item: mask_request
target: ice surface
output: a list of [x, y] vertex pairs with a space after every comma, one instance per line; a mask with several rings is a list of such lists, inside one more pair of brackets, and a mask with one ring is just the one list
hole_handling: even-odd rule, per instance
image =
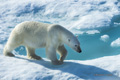
[[[36, 0], [37, 1], [31, 0], [32, 1], [19, 0], [21, 1], [13, 0], [5, 0], [1, 1], [2, 4], [0, 5], [1, 9], [0, 13], [1, 17], [0, 23], [8, 23], [3, 25], [5, 26], [9, 26], [14, 27], [15, 25], [15, 23], [17, 23], [28, 20], [40, 21], [44, 21], [52, 23], [57, 23], [62, 25], [69, 29], [73, 28], [78, 29], [91, 29], [103, 27], [108, 27], [112, 24], [111, 23], [113, 24], [116, 19], [115, 16], [119, 14], [120, 11], [119, 10], [120, 5], [118, 0], [81, 0], [74, 1], [76, 0], [60, 0], [62, 1], [54, 0], [46, 0], [42, 1]], [[112, 22], [110, 21], [113, 20]], [[115, 19], [112, 19], [113, 18]]]
[[112, 48], [113, 47], [120, 47], [120, 38], [119, 38], [115, 40], [111, 43]]
[[[59, 79], [59, 80], [72, 80], [73, 78], [74, 80], [120, 80], [120, 64], [119, 63], [120, 60], [119, 60], [120, 55], [118, 55], [120, 51], [120, 49], [113, 48], [113, 47], [120, 46], [120, 41], [118, 37], [119, 37], [119, 31], [120, 31], [119, 25], [120, 26], [120, 0], [0, 0], [0, 80], [14, 80], [14, 79], [21, 80], [29, 80], [32, 79], [32, 80], [50, 80], [51, 78], [53, 80]], [[41, 61], [29, 60], [25, 56], [21, 56], [19, 54], [22, 54], [25, 53], [25, 49], [20, 47], [20, 48], [17, 48], [16, 51], [13, 51], [14, 54], [19, 55], [14, 58], [6, 57], [5, 56], [1, 55], [3, 53], [3, 48], [10, 34], [11, 30], [15, 27], [15, 25], [24, 21], [38, 21], [52, 24], [52, 23], [59, 24], [71, 31], [75, 34], [79, 35], [79, 40], [81, 42], [81, 46], [84, 54], [79, 55], [74, 52], [71, 49], [68, 48], [68, 51], [70, 54], [69, 54], [67, 59], [78, 59], [78, 60], [66, 60], [64, 64], [59, 66], [54, 66], [50, 64], [50, 62], [47, 59], [45, 59]], [[108, 36], [105, 36], [104, 34], [108, 34], [110, 38], [109, 38], [109, 40], [105, 43], [103, 41], [106, 41], [106, 39], [108, 39]], [[80, 61], [85, 59], [93, 59], [94, 60]], [[36, 51], [37, 53], [42, 52], [43, 53], [44, 51], [40, 50]], [[110, 56], [110, 57], [108, 55], [113, 55], [113, 54], [117, 56]], [[100, 40], [100, 37], [103, 37], [101, 39], [104, 40], [102, 41]], [[98, 59], [93, 59], [93, 58], [98, 58]], [[103, 57], [103, 56], [107, 56], [107, 57]], [[102, 57], [102, 58], [98, 58], [98, 57]], [[110, 44], [112, 45], [110, 46]], [[112, 48], [111, 46], [113, 46]], [[73, 56], [72, 54], [74, 54]]]
[[45, 59], [41, 60], [42, 61], [30, 60], [25, 57], [25, 56], [7, 57], [0, 55], [0, 79], [3, 80], [57, 80], [55, 79], [64, 80], [120, 80], [120, 64], [118, 64], [120, 59], [120, 55], [107, 57], [100, 58], [92, 60], [83, 61], [77, 60], [66, 60], [64, 64], [57, 66], [52, 65], [49, 60]]
[[107, 34], [103, 35], [100, 37], [101, 40], [105, 42], [108, 41], [109, 37], [109, 35], [105, 35]]
[[88, 34], [90, 34], [101, 33], [97, 30], [89, 30], [85, 32]]

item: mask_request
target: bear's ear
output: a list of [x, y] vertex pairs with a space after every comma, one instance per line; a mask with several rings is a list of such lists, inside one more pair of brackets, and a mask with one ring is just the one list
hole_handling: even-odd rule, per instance
[[70, 42], [70, 39], [67, 40]]
[[75, 36], [78, 38], [78, 35]]

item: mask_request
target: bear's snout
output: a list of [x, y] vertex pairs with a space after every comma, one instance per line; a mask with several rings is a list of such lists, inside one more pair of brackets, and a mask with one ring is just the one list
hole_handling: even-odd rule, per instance
[[83, 52], [82, 51], [80, 47], [81, 46], [78, 46], [77, 51], [79, 53]]

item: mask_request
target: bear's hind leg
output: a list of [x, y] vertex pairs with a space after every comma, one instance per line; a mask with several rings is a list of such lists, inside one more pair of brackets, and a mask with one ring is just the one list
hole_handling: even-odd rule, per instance
[[27, 56], [29, 59], [33, 59], [38, 60], [43, 59], [41, 57], [36, 55], [35, 53], [35, 49], [34, 48], [26, 47], [27, 52]]
[[13, 57], [15, 55], [11, 53], [13, 52], [12, 51], [17, 47], [21, 45], [22, 41], [22, 39], [18, 34], [14, 33], [14, 30], [10, 35], [9, 39], [8, 39], [7, 43], [4, 48], [3, 53], [6, 57], [7, 56]]
[[12, 50], [14, 50], [17, 46], [17, 45], [10, 43], [12, 44], [7, 43], [4, 48], [3, 53], [5, 56], [14, 57], [14, 54], [12, 54]]
[[11, 51], [13, 50], [7, 50], [7, 48], [5, 46], [3, 53], [5, 56], [14, 57], [14, 53], [13, 55]]
[[59, 46], [57, 50], [57, 51], [60, 55], [60, 59], [59, 59], [62, 63], [65, 58], [66, 58], [67, 52], [67, 51], [64, 46], [64, 45], [60, 46]]

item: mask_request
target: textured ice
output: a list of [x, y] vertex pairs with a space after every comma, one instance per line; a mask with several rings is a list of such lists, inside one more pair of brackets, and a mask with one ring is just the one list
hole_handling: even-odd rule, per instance
[[111, 43], [112, 48], [113, 47], [120, 47], [120, 38], [119, 38], [115, 40]]
[[109, 37], [109, 35], [105, 35], [107, 34], [103, 35], [100, 37], [101, 40], [105, 42], [108, 41]]
[[56, 79], [63, 80], [120, 80], [120, 64], [118, 64], [120, 59], [120, 55], [114, 56], [106, 57], [90, 60], [85, 61], [75, 60], [66, 60], [64, 64], [57, 66], [52, 65], [49, 60], [45, 59], [41, 60], [42, 61], [30, 60], [28, 59], [24, 56], [19, 56], [19, 55], [15, 57], [6, 57], [2, 55], [0, 55], [0, 79], [3, 80], [58, 80]]
[[[120, 59], [120, 55], [112, 56], [108, 56], [96, 59], [84, 61], [78, 60], [65, 60], [64, 64], [59, 66], [55, 66], [50, 64], [49, 60], [45, 59], [41, 61], [30, 60], [25, 57], [26, 56], [21, 56], [18, 54], [20, 50], [14, 51], [12, 52], [17, 56], [13, 58], [1, 55], [3, 52], [3, 48], [5, 44], [6, 43], [11, 31], [15, 26], [15, 25], [24, 21], [36, 21], [48, 23], [53, 24], [51, 23], [59, 24], [63, 26], [71, 31], [75, 34], [77, 34], [81, 37], [79, 39], [81, 42], [82, 47], [84, 55], [82, 53], [80, 58], [79, 56], [75, 54], [76, 59], [82, 59], [86, 57], [90, 59], [94, 57], [95, 59], [97, 55], [103, 56], [104, 53], [104, 55], [115, 54], [119, 54], [120, 50], [111, 47], [111, 46], [116, 47], [114, 46], [120, 46], [119, 32], [120, 20], [120, 0], [0, 0], [0, 80], [51, 80], [58, 80], [56, 79], [63, 80], [120, 80], [120, 65], [119, 63]], [[102, 42], [105, 41], [109, 38], [103, 34], [107, 34], [107, 32], [110, 38], [106, 43]], [[71, 51], [71, 49], [67, 50], [73, 54], [76, 52]], [[24, 48], [19, 48], [24, 51], [25, 51]], [[101, 38], [103, 41], [100, 40], [100, 36]], [[100, 34], [95, 34], [95, 33], [99, 33]], [[73, 57], [71, 53], [72, 59]]]

